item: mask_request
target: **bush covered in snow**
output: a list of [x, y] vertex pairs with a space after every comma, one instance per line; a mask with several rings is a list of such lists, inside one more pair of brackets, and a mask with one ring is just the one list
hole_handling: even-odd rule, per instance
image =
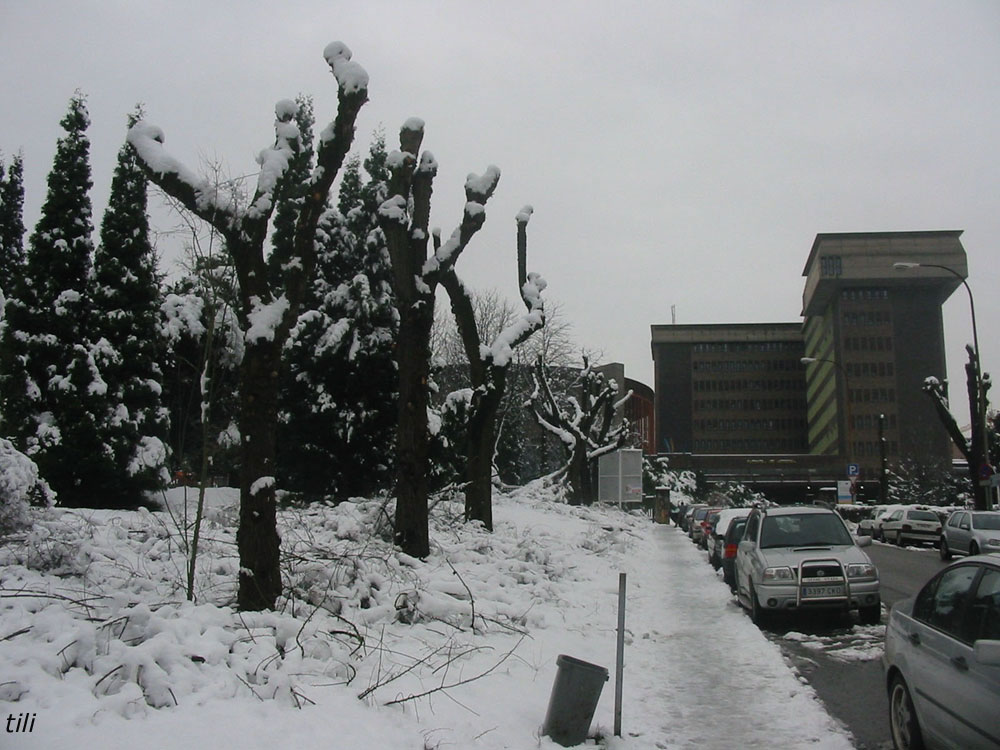
[[38, 468], [30, 458], [17, 450], [10, 441], [0, 438], [0, 536], [29, 525], [29, 506], [33, 504], [38, 505], [52, 505], [53, 496], [47, 484], [39, 478]]

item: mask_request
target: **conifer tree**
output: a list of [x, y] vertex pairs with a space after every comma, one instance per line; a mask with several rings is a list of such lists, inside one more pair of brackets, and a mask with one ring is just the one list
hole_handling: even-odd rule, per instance
[[[154, 250], [150, 242], [147, 209], [147, 179], [139, 166], [134, 149], [126, 143], [119, 152], [110, 192], [109, 203], [101, 224], [100, 243], [95, 253], [92, 298], [93, 316], [88, 334], [103, 353], [101, 374], [108, 387], [106, 412], [98, 416], [102, 440], [106, 447], [104, 468], [110, 472], [106, 480], [113, 493], [103, 500], [112, 505], [131, 505], [140, 500], [143, 493], [161, 488], [167, 479], [165, 471], [168, 415], [161, 402], [163, 376], [158, 363], [162, 340], [159, 334], [160, 297]], [[139, 108], [129, 118], [130, 127], [142, 118]]]
[[4, 164], [0, 159], [0, 290], [8, 295], [14, 292], [13, 280], [19, 277], [23, 271], [24, 256], [23, 237], [24, 233], [23, 216], [24, 191], [23, 186], [23, 159], [19, 153], [6, 169], [6, 177], [4, 173]]
[[92, 259], [92, 211], [89, 192], [92, 185], [87, 134], [89, 119], [84, 96], [78, 92], [71, 100], [67, 114], [60, 123], [66, 134], [58, 142], [41, 216], [29, 240], [23, 283], [7, 301], [0, 366], [3, 430], [35, 462], [62, 504], [78, 506], [99, 503], [107, 487], [88, 481], [88, 473], [105, 452], [99, 437], [94, 415], [103, 412], [107, 386], [98, 368], [103, 352], [100, 346], [90, 346], [85, 337], [88, 307], [87, 288]]
[[317, 256], [317, 272], [313, 285], [314, 307], [301, 316], [288, 348], [289, 366], [283, 402], [282, 468], [286, 486], [309, 497], [346, 497], [370, 494], [389, 487], [392, 475], [391, 450], [396, 421], [396, 371], [393, 352], [398, 324], [390, 281], [391, 270], [383, 235], [378, 227], [377, 210], [384, 198], [387, 173], [384, 135], [377, 134], [364, 163], [365, 179], [357, 156], [345, 165], [337, 209], [328, 211], [323, 222], [324, 240]]

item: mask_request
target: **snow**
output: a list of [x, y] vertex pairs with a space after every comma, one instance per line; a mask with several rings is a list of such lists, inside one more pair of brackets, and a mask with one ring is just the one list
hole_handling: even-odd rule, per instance
[[369, 76], [362, 66], [351, 60], [352, 54], [349, 48], [343, 42], [332, 42], [324, 49], [324, 56], [334, 75], [342, 92], [347, 93], [355, 93], [368, 88]]
[[263, 303], [260, 298], [255, 296], [251, 298], [251, 310], [247, 316], [249, 325], [245, 338], [248, 343], [262, 340], [269, 341], [274, 341], [275, 332], [289, 308], [290, 304], [286, 296], [283, 294], [269, 303]]
[[613, 737], [615, 677], [603, 689], [592, 726], [609, 750], [709, 747], [786, 748], [849, 749], [852, 741], [770, 642], [736, 606], [727, 588], [681, 531], [614, 507], [567, 507], [539, 482], [494, 498], [495, 533], [464, 522], [462, 502], [444, 499], [432, 508], [432, 555], [415, 561], [390, 545], [392, 505], [375, 499], [279, 510], [286, 594], [276, 612], [240, 613], [232, 609], [238, 566], [235, 544], [238, 490], [209, 489], [196, 581], [197, 603], [184, 602], [183, 532], [197, 493], [180, 487], [166, 493], [164, 511], [34, 510], [34, 530], [0, 546], [0, 717], [35, 714], [34, 731], [16, 735], [15, 748], [185, 748], [193, 746], [263, 748], [558, 748], [540, 732], [561, 653], [605, 667], [614, 675], [619, 572], [627, 574], [622, 738]]

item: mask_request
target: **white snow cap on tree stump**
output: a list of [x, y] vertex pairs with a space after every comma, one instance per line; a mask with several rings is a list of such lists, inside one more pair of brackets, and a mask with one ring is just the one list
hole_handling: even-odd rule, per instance
[[361, 65], [351, 60], [352, 52], [343, 42], [331, 42], [324, 50], [324, 56], [338, 82], [339, 86], [344, 93], [354, 93], [368, 88], [369, 75]]

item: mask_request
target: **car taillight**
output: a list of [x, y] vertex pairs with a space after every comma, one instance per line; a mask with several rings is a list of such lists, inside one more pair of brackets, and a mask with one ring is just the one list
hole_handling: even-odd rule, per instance
[[731, 559], [736, 557], [738, 548], [738, 545], [726, 545], [724, 549], [724, 555], [723, 555], [725, 559]]

